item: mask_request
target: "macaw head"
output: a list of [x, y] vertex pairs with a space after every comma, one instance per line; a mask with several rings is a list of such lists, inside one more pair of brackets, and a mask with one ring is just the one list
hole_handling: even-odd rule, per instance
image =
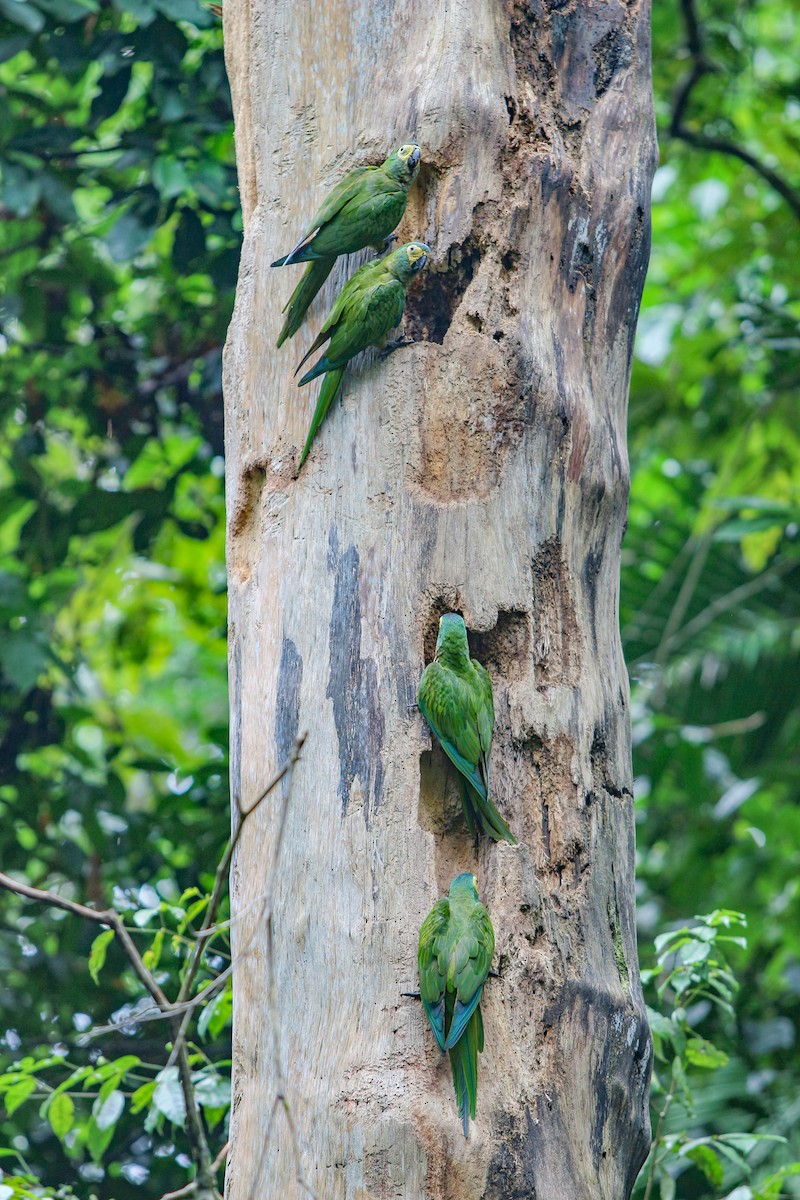
[[440, 619], [436, 647], [436, 659], [443, 657], [469, 657], [469, 647], [466, 627], [463, 617], [456, 613], [446, 613]]
[[404, 183], [410, 185], [418, 172], [420, 161], [420, 147], [414, 143], [406, 143], [397, 148], [389, 157], [384, 164], [389, 173]]
[[420, 242], [410, 242], [404, 244], [393, 251], [382, 260], [386, 265], [386, 269], [406, 287], [415, 274], [419, 272], [426, 263], [430, 250], [428, 246]]
[[464, 872], [455, 877], [451, 884], [450, 890], [449, 894], [451, 898], [458, 895], [466, 895], [476, 901], [478, 900], [477, 877], [472, 873], [468, 872]]
[[411, 242], [404, 247], [411, 271], [415, 273], [425, 266], [430, 250], [426, 244], [419, 242]]

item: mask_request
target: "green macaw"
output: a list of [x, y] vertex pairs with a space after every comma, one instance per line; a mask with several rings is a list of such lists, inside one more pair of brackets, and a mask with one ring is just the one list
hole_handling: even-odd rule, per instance
[[418, 691], [418, 703], [422, 713], [445, 752], [462, 776], [462, 806], [469, 831], [475, 837], [480, 830], [495, 840], [504, 840], [515, 846], [516, 839], [490, 799], [489, 788], [489, 760], [494, 723], [493, 693], [489, 674], [481, 664], [470, 657], [466, 627], [462, 616], [448, 612], [440, 620], [434, 661], [424, 669]]
[[339, 389], [347, 363], [356, 355], [370, 346], [385, 346], [388, 333], [401, 321], [405, 307], [406, 289], [414, 275], [424, 266], [430, 251], [424, 243], [410, 242], [394, 250], [384, 258], [366, 263], [355, 272], [340, 292], [319, 334], [297, 368], [296, 374], [311, 355], [328, 340], [327, 350], [314, 366], [300, 378], [299, 387], [325, 374], [308, 434], [297, 468], [298, 473], [309, 452], [313, 439]]
[[464, 1136], [468, 1138], [469, 1118], [476, 1116], [478, 1055], [484, 1049], [484, 1030], [479, 1002], [491, 965], [494, 949], [494, 932], [487, 909], [479, 902], [475, 875], [463, 872], [454, 878], [448, 896], [437, 901], [424, 921], [420, 931], [418, 954], [421, 1000], [441, 1052], [449, 1051], [458, 1111], [462, 1121]]
[[419, 170], [420, 148], [413, 142], [398, 147], [380, 166], [361, 167], [350, 171], [330, 193], [297, 244], [290, 253], [272, 263], [274, 267], [306, 262], [308, 266], [283, 310], [287, 315], [277, 343], [278, 348], [300, 328], [308, 308], [330, 273], [337, 256], [356, 252], [368, 246], [382, 250], [405, 213], [409, 189]]

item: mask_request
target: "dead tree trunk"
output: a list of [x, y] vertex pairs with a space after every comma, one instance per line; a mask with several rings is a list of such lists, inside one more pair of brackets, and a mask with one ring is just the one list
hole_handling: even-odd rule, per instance
[[[248, 805], [303, 730], [309, 734], [295, 786], [276, 898], [276, 987], [290, 1095], [304, 1153], [304, 1172], [322, 1200], [514, 1200], [625, 1200], [648, 1148], [649, 1040], [638, 977], [634, 921], [634, 844], [627, 681], [618, 632], [619, 564], [629, 482], [625, 427], [631, 349], [649, 247], [649, 186], [655, 158], [647, 0], [453, 0], [449, 3], [275, 0], [227, 0], [224, 8], [245, 233], [237, 302], [225, 358], [234, 789]], [[291, 476], [314, 404], [316, 385], [298, 391], [291, 374], [355, 261], [339, 263], [299, 337], [276, 353], [280, 313], [300, 269], [269, 270], [270, 260], [289, 249], [326, 191], [352, 165], [376, 161], [409, 137], [421, 143], [424, 164], [399, 232], [429, 242], [433, 259], [410, 293], [406, 326], [418, 343], [382, 361], [370, 355], [352, 370], [297, 482]], [[299, 1195], [286, 1127], [279, 1116], [267, 1145], [266, 1124], [273, 1096], [265, 951], [257, 921], [275, 818], [267, 803], [244, 834], [233, 873], [236, 951], [247, 951], [236, 974], [234, 1044], [235, 1092], [228, 1197], [239, 1200]], [[438, 1055], [414, 991], [419, 923], [457, 871], [474, 869], [497, 934], [496, 977], [486, 986], [477, 1120], [466, 1143], [460, 1131], [447, 1062]], [[497, 716], [491, 775], [497, 803], [519, 837], [519, 848], [483, 843], [475, 856], [460, 815], [455, 784], [413, 703], [441, 612], [463, 611], [474, 651], [492, 673]]]

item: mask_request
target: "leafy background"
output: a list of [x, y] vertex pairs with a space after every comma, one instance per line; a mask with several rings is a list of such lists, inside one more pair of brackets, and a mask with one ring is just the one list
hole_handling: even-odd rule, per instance
[[[221, 347], [232, 307], [240, 234], [230, 110], [218, 18], [191, 0], [0, 0], [0, 208], [0, 861], [7, 872], [101, 906], [113, 901], [142, 939], [165, 990], [176, 987], [191, 907], [212, 882], [196, 865], [215, 863], [228, 831]], [[669, 942], [648, 988], [661, 1021], [653, 1123], [681, 1071], [660, 1130], [663, 1139], [769, 1134], [789, 1140], [751, 1142], [746, 1154], [670, 1152], [636, 1194], [693, 1200], [800, 1194], [793, 1176], [762, 1183], [800, 1156], [800, 1013], [800, 488], [799, 216], [771, 184], [738, 157], [670, 135], [675, 98], [695, 61], [686, 49], [688, 0], [654, 5], [654, 69], [662, 160], [654, 185], [654, 245], [638, 336], [630, 411], [631, 511], [624, 552], [621, 616], [633, 691], [641, 960], [656, 969], [653, 940], [700, 913], [731, 909], [747, 915], [746, 945], [727, 943], [721, 964], [697, 950], [689, 992], [679, 991]], [[0, 1065], [6, 1069], [0, 1162], [18, 1195], [8, 1176], [38, 1175], [50, 1195], [67, 1183], [102, 1200], [160, 1195], [187, 1182], [188, 1150], [168, 1078], [155, 1097], [165, 1035], [155, 1026], [120, 1026], [110, 1037], [81, 1044], [81, 1034], [136, 1004], [140, 992], [113, 944], [94, 983], [87, 961], [97, 929], [4, 895], [0, 911]], [[683, 112], [684, 128], [744, 150], [800, 188], [800, 8], [794, 0], [702, 0], [697, 7], [706, 62]], [[215, 1146], [224, 1142], [229, 1010], [223, 997], [192, 1045]], [[738, 989], [726, 1008], [704, 994], [710, 973], [727, 969]], [[74, 1112], [53, 1094], [74, 1069], [90, 1070], [69, 1090]], [[709, 923], [707, 946], [727, 927]]]

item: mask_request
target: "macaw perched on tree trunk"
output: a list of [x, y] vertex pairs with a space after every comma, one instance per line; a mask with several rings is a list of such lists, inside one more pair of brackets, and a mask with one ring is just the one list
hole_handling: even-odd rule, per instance
[[489, 760], [494, 723], [493, 693], [489, 674], [479, 662], [470, 658], [467, 632], [463, 617], [454, 613], [446, 613], [440, 620], [434, 661], [423, 672], [418, 691], [418, 703], [422, 713], [445, 752], [462, 775], [462, 806], [469, 831], [475, 837], [482, 831], [494, 840], [504, 840], [515, 846], [516, 839], [490, 799], [489, 788]]
[[468, 1137], [469, 1117], [476, 1118], [478, 1055], [484, 1049], [484, 1031], [479, 1001], [490, 970], [494, 949], [494, 932], [487, 909], [479, 902], [475, 875], [463, 872], [454, 878], [448, 896], [437, 901], [423, 923], [420, 932], [418, 954], [421, 1000], [441, 1052], [449, 1051], [457, 1104], [465, 1138]]
[[[297, 468], [297, 474], [305, 461], [316, 433], [339, 389], [347, 363], [356, 355], [370, 346], [386, 346], [388, 333], [400, 323], [405, 308], [406, 288], [414, 276], [424, 265], [430, 252], [427, 246], [419, 242], [410, 242], [394, 250], [382, 259], [364, 264], [345, 284], [319, 334], [297, 368], [296, 374], [311, 355], [328, 340], [327, 350], [314, 366], [300, 378], [300, 387], [321, 375], [325, 375], [307, 438]], [[408, 344], [402, 339], [394, 345]]]
[[306, 270], [283, 310], [287, 315], [277, 343], [278, 348], [300, 328], [308, 308], [327, 278], [338, 255], [356, 252], [368, 246], [380, 251], [388, 244], [405, 211], [410, 187], [419, 170], [420, 148], [414, 142], [398, 147], [380, 166], [362, 167], [350, 171], [328, 196], [299, 241], [290, 253], [272, 263], [273, 268], [294, 263], [308, 263]]

